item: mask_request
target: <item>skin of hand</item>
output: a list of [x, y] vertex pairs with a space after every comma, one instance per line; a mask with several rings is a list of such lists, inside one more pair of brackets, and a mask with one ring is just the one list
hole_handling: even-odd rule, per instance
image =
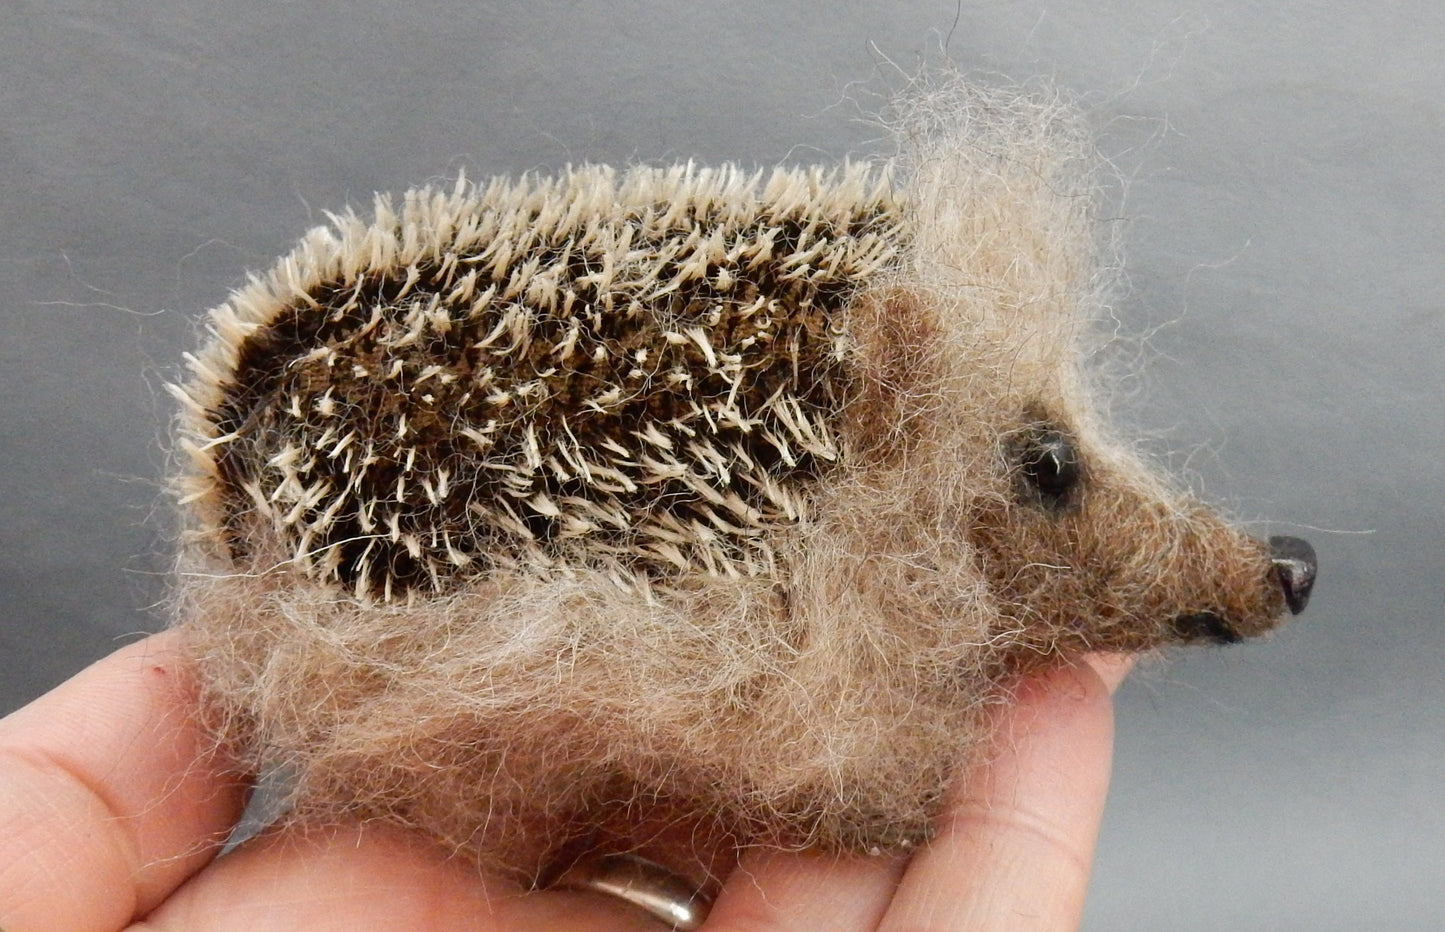
[[[451, 930], [643, 930], [663, 927], [626, 904], [600, 894], [569, 891], [524, 892], [506, 881], [486, 877], [421, 838], [375, 824], [267, 832], [219, 859], [215, 858], [242, 810], [249, 787], [207, 743], [195, 719], [195, 691], [168, 632], [128, 645], [0, 722], [0, 931], [78, 930]], [[1110, 655], [1032, 677], [1018, 685], [1017, 700], [1000, 713], [986, 765], [958, 779], [932, 841], [911, 856], [843, 858], [804, 852], [747, 852], [725, 882], [704, 930], [955, 930], [1070, 929], [1078, 925], [1109, 777], [1113, 735], [1112, 695], [1131, 661]]]

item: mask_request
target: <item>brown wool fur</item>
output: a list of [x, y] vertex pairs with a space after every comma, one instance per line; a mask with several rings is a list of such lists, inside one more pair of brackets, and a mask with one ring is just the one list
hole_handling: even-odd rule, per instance
[[[1245, 637], [1271, 629], [1285, 607], [1266, 549], [1167, 486], [1095, 423], [1082, 365], [1088, 320], [1103, 309], [1087, 139], [1053, 97], [953, 87], [922, 100], [900, 123], [900, 157], [891, 164], [747, 174], [733, 168], [575, 169], [559, 176], [410, 192], [399, 208], [379, 198], [373, 222], [341, 215], [215, 311], [181, 398], [179, 490], [189, 516], [176, 603], [218, 735], [252, 763], [294, 775], [292, 820], [377, 817], [417, 827], [485, 864], [533, 877], [563, 849], [688, 812], [738, 843], [865, 850], [921, 840], [949, 773], [977, 756], [985, 713], [1018, 673], [1090, 650], [1143, 650], [1183, 639], [1171, 619], [1212, 611]], [[1078, 455], [1078, 483], [1050, 491], [1030, 470], [1038, 446], [1062, 435]]]

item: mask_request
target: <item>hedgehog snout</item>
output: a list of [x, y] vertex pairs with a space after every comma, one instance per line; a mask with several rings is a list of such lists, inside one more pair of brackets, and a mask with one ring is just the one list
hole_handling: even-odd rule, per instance
[[[1268, 539], [1270, 558], [1270, 576], [1280, 586], [1287, 606], [1292, 614], [1300, 614], [1307, 605], [1317, 572], [1317, 559], [1313, 547], [1303, 539], [1277, 535]], [[1205, 640], [1223, 644], [1236, 643], [1244, 639], [1244, 635], [1219, 614], [1205, 611], [1179, 615], [1172, 620], [1171, 627], [1181, 637], [1187, 640]]]
[[1272, 571], [1280, 584], [1287, 604], [1292, 614], [1300, 614], [1307, 605], [1317, 572], [1317, 560], [1314, 548], [1304, 539], [1286, 536], [1275, 536], [1268, 539]]

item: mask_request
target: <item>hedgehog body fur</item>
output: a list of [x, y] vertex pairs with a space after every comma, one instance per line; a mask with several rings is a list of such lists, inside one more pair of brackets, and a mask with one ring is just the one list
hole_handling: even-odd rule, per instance
[[381, 818], [416, 827], [491, 866], [534, 878], [567, 846], [601, 834], [623, 839], [657, 812], [691, 813], [736, 843], [864, 850], [920, 841], [951, 772], [977, 756], [988, 711], [1018, 674], [1092, 650], [1139, 650], [1198, 637], [1178, 617], [1223, 618], [1232, 639], [1270, 630], [1285, 605], [1265, 549], [1170, 487], [1109, 437], [1093, 415], [1083, 365], [1089, 320], [1103, 309], [1088, 137], [1054, 97], [953, 87], [922, 102], [903, 124], [898, 161], [827, 169], [579, 168], [558, 176], [409, 192], [399, 208], [380, 198], [372, 221], [341, 215], [216, 310], [181, 397], [179, 491], [189, 515], [176, 607], [218, 736], [251, 763], [295, 773], [292, 819]]

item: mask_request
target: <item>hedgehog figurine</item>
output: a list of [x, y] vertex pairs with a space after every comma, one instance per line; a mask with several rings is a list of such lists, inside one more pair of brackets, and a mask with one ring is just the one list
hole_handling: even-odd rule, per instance
[[486, 866], [534, 880], [578, 847], [638, 846], [638, 827], [689, 819], [735, 845], [890, 850], [922, 841], [950, 775], [979, 755], [988, 713], [1021, 674], [1093, 651], [1143, 651], [1181, 642], [1227, 643], [1262, 634], [1305, 605], [1315, 573], [1314, 552], [1301, 539], [1252, 540], [1167, 483], [1109, 434], [1091, 411], [1088, 324], [1105, 309], [1089, 140], [1055, 96], [954, 87], [923, 100], [901, 124], [898, 159], [823, 169], [585, 168], [378, 199], [374, 219], [339, 215], [212, 313], [180, 398], [178, 490], [187, 513], [177, 608], [216, 735], [252, 765], [290, 774], [290, 819], [381, 818], [418, 829]]

